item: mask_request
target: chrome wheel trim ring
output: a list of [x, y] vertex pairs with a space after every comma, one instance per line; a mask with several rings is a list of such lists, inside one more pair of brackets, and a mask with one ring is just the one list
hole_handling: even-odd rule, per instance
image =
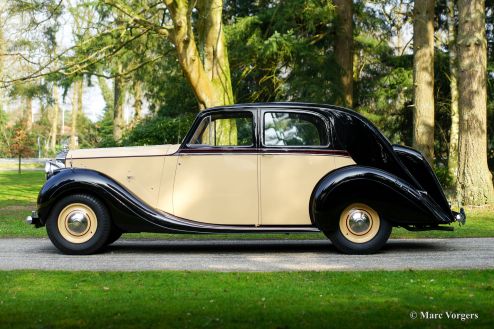
[[68, 204], [65, 208], [63, 208], [58, 217], [58, 229], [63, 238], [69, 242], [78, 244], [86, 242], [94, 236], [97, 228], [97, 217], [93, 210], [87, 205], [79, 203]]
[[354, 243], [365, 243], [373, 239], [378, 233], [380, 225], [380, 218], [376, 211], [366, 204], [359, 203], [355, 203], [350, 205], [341, 213], [340, 218], [339, 227], [342, 234], [346, 239]]

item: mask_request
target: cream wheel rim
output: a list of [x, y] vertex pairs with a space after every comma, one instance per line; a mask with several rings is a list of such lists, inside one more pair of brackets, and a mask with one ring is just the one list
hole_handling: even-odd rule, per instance
[[378, 233], [380, 225], [380, 218], [376, 211], [364, 204], [360, 203], [355, 203], [348, 206], [341, 214], [339, 224], [341, 232], [346, 239], [355, 243], [364, 243], [373, 239]]
[[58, 229], [63, 238], [69, 242], [78, 244], [86, 242], [94, 236], [97, 228], [97, 219], [96, 215], [92, 209], [86, 205], [81, 203], [72, 203], [74, 204], [67, 205], [60, 213], [58, 217]]

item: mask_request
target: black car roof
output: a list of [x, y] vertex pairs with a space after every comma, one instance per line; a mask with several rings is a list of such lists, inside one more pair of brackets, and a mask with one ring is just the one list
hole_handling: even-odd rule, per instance
[[218, 106], [206, 109], [204, 112], [214, 111], [226, 109], [240, 109], [247, 108], [251, 110], [254, 109], [260, 109], [264, 108], [281, 106], [288, 107], [301, 107], [314, 109], [337, 110], [347, 111], [349, 112], [356, 113], [355, 111], [345, 108], [333, 105], [315, 103], [303, 102], [267, 102], [265, 103], [244, 103], [228, 105]]
[[201, 114], [204, 114], [218, 111], [229, 110], [240, 110], [238, 111], [247, 110], [260, 110], [271, 107], [300, 108], [315, 110], [328, 113], [335, 112], [339, 112], [347, 114], [364, 122], [367, 126], [375, 127], [373, 123], [365, 117], [359, 113], [354, 110], [334, 105], [322, 104], [318, 103], [300, 102], [267, 102], [263, 103], [243, 103], [219, 106], [214, 107], [203, 110]]

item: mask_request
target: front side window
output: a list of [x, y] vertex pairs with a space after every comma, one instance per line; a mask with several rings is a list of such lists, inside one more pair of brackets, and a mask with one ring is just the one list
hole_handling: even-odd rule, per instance
[[329, 142], [328, 134], [326, 125], [323, 119], [318, 116], [306, 113], [286, 112], [266, 112], [264, 115], [264, 133], [263, 137], [265, 146], [302, 146], [316, 147], [327, 146]]
[[243, 113], [222, 113], [209, 115], [202, 120], [198, 128], [193, 136], [189, 145], [192, 146], [210, 146], [217, 147], [240, 146], [246, 147], [254, 144], [253, 114], [249, 112]]

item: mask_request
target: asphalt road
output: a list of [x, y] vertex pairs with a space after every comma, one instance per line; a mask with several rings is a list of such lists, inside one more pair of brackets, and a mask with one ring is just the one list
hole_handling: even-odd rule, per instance
[[0, 239], [0, 270], [29, 269], [56, 270], [138, 271], [145, 270], [200, 270], [228, 272], [233, 271], [328, 271], [427, 269], [473, 269], [494, 268], [494, 238], [461, 238], [456, 239], [426, 239], [390, 240], [380, 253], [372, 255], [340, 255], [329, 242], [324, 240], [182, 240], [175, 241], [161, 240], [122, 240], [107, 248], [104, 253], [88, 256], [69, 256], [61, 254], [48, 239]]

